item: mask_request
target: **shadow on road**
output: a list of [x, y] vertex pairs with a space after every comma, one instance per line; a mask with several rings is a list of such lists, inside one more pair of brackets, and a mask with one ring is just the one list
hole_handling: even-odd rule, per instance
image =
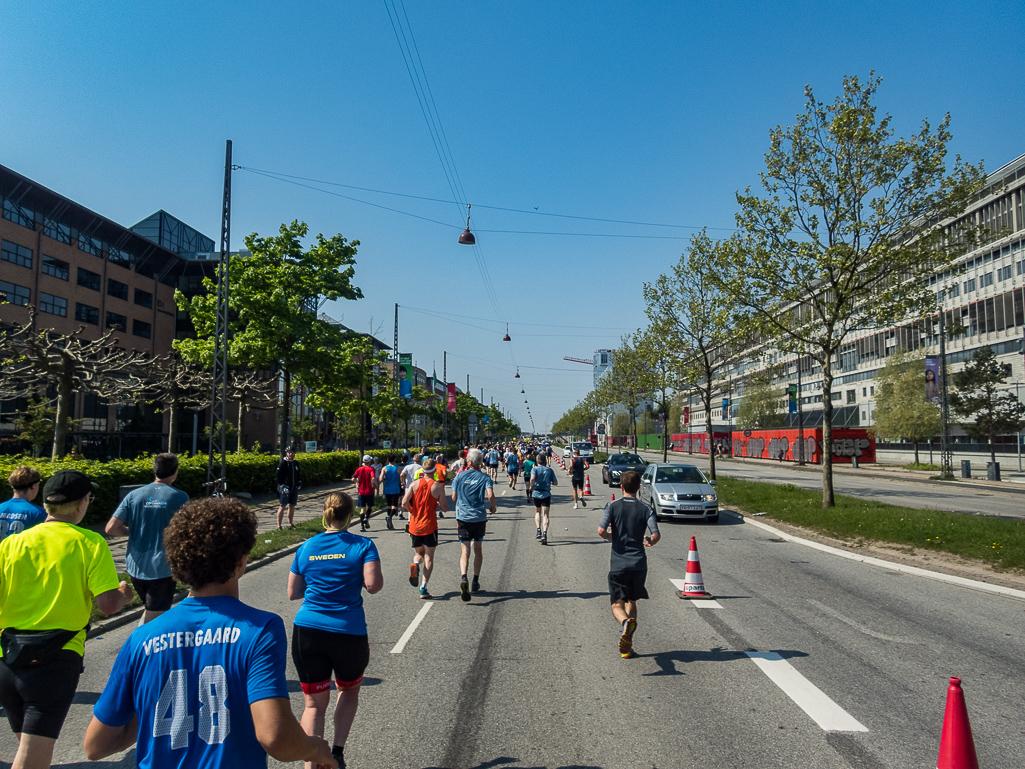
[[[661, 670], [655, 672], [642, 674], [643, 677], [652, 677], [672, 675], [683, 675], [684, 673], [676, 668], [676, 663], [711, 662], [729, 662], [741, 659], [746, 659], [746, 653], [742, 651], [727, 650], [720, 647], [716, 647], [709, 650], [680, 650], [668, 652], [660, 652], [652, 654], [638, 654], [637, 658], [641, 659], [646, 657], [654, 660]], [[793, 650], [773, 650], [785, 659], [808, 657], [807, 653]]]
[[[480, 763], [468, 768], [469, 769], [494, 769], [519, 763], [519, 759], [507, 756], [503, 756]], [[575, 765], [562, 765], [557, 767], [541, 766], [521, 767], [521, 769], [604, 769], [599, 766], [573, 764]], [[423, 769], [455, 769], [452, 767], [430, 766]]]

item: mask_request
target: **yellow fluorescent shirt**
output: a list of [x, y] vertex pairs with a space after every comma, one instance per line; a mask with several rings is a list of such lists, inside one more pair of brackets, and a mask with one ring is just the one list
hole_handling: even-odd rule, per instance
[[[119, 581], [111, 553], [105, 539], [99, 534], [68, 523], [51, 521], [36, 526], [0, 542], [0, 627], [22, 630], [82, 630], [90, 620], [92, 597], [119, 587]], [[84, 655], [85, 634], [83, 630], [63, 647]]]

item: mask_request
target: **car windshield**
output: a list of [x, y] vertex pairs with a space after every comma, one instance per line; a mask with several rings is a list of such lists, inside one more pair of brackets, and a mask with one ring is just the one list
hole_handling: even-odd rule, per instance
[[644, 464], [642, 459], [638, 456], [634, 454], [619, 454], [611, 457], [609, 461], [610, 464]]
[[573, 449], [588, 450], [592, 449], [592, 445], [588, 442], [573, 442]]
[[679, 484], [698, 483], [704, 483], [705, 480], [698, 469], [694, 467], [666, 467], [658, 469], [656, 474], [655, 483], [675, 483]]

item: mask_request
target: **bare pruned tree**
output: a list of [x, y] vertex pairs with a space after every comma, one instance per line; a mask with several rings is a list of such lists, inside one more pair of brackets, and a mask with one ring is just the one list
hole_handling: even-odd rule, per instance
[[280, 407], [280, 402], [278, 398], [278, 385], [277, 380], [261, 376], [259, 372], [250, 370], [232, 370], [229, 384], [229, 399], [237, 403], [238, 407], [237, 438], [237, 451], [242, 451], [244, 447], [244, 421], [245, 415], [250, 409], [267, 410], [273, 410]]
[[147, 362], [136, 371], [137, 375], [145, 381], [143, 396], [145, 400], [161, 405], [169, 413], [167, 450], [172, 453], [176, 448], [182, 409], [198, 410], [209, 406], [211, 390], [211, 376], [209, 372], [183, 359], [176, 349], [169, 353]]

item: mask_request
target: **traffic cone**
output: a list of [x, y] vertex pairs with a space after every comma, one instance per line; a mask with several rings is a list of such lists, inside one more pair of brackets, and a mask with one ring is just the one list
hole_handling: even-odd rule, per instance
[[705, 590], [696, 542], [696, 537], [692, 536], [688, 556], [684, 586], [684, 590], [676, 592], [679, 597], [685, 599], [711, 599], [713, 595]]
[[938, 760], [936, 769], [978, 769], [978, 763], [963, 691], [961, 687], [961, 678], [951, 677], [949, 681], [946, 706]]
[[615, 501], [615, 496], [614, 491], [611, 495], [610, 503]]
[[583, 493], [584, 496], [592, 496], [592, 493], [589, 480], [589, 475], [587, 475], [585, 481], [585, 485]]

